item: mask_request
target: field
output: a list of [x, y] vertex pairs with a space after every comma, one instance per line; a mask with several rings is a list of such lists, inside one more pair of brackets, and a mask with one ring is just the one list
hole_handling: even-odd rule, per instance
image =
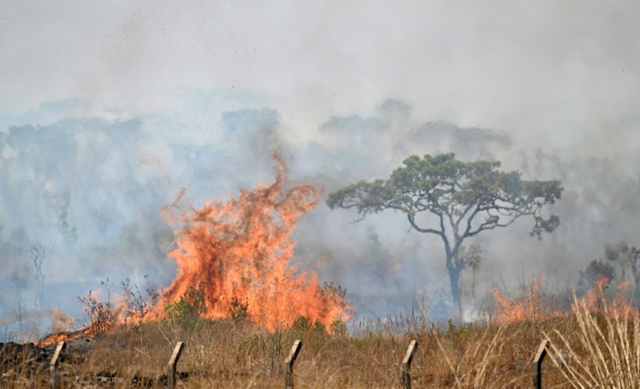
[[[542, 340], [550, 339], [549, 354], [543, 364], [543, 388], [598, 387], [638, 388], [640, 357], [636, 344], [640, 334], [640, 322], [636, 319], [618, 317], [620, 312], [605, 304], [596, 310], [578, 302], [570, 314], [501, 324], [494, 321], [458, 327], [453, 324], [434, 326], [416, 311], [407, 315], [356, 323], [347, 330], [346, 326], [335, 325], [330, 333], [322, 326], [303, 319], [297, 320], [291, 328], [273, 332], [266, 331], [247, 321], [227, 319], [215, 320], [201, 319], [185, 322], [162, 320], [131, 326], [121, 326], [90, 338], [80, 338], [69, 341], [60, 366], [63, 387], [165, 387], [167, 380], [166, 365], [177, 342], [184, 341], [185, 347], [178, 365], [178, 386], [199, 388], [275, 388], [284, 386], [284, 362], [294, 341], [300, 339], [303, 345], [294, 370], [295, 388], [402, 388], [401, 362], [411, 340], [417, 340], [418, 346], [411, 368], [412, 387], [517, 388], [532, 387], [532, 360]], [[2, 387], [12, 388], [33, 387], [49, 387], [49, 360], [55, 343], [44, 348], [31, 347], [12, 351], [4, 344], [2, 358]]]

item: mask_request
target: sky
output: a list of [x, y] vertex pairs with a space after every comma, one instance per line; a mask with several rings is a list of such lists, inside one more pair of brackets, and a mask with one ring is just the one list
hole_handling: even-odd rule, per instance
[[636, 111], [638, 83], [637, 2], [558, 1], [498, 1], [480, 2], [456, 1], [344, 2], [320, 1], [200, 2], [144, 1], [40, 2], [8, 0], [1, 5], [0, 44], [3, 53], [0, 104], [8, 112], [22, 112], [37, 108], [42, 102], [77, 98], [98, 111], [106, 107], [158, 112], [174, 106], [177, 96], [193, 88], [211, 90], [249, 90], [265, 94], [256, 103], [277, 107], [298, 137], [305, 140], [328, 116], [369, 111], [387, 97], [409, 101], [423, 120], [439, 115], [467, 125], [480, 125], [515, 133], [529, 141], [550, 141], [566, 147], [569, 135], [553, 137], [549, 133], [566, 123], [615, 121]]
[[[274, 178], [273, 152], [283, 153], [294, 180], [317, 183], [330, 192], [359, 179], [384, 178], [409, 155], [453, 151], [467, 160], [486, 158], [502, 161], [505, 169], [520, 169], [527, 178], [562, 179], [568, 200], [557, 204], [563, 227], [551, 238], [539, 242], [528, 237], [528, 223], [479, 238], [487, 262], [481, 284], [485, 290], [496, 283], [496, 268], [513, 279], [525, 268], [528, 275], [542, 269], [564, 285], [593, 259], [602, 256], [604, 243], [625, 239], [636, 245], [640, 165], [639, 107], [640, 89], [640, 4], [635, 1], [303, 1], [56, 1], [4, 0], [0, 5], [0, 255], [10, 271], [4, 272], [0, 299], [5, 315], [17, 309], [16, 298], [27, 301], [33, 309], [51, 308], [54, 303], [72, 307], [75, 297], [66, 297], [67, 303], [38, 299], [28, 246], [42, 241], [55, 247], [44, 265], [52, 288], [71, 288], [70, 296], [107, 275], [117, 278], [153, 273], [159, 288], [169, 280], [175, 270], [163, 255], [165, 230], [158, 210], [185, 187], [188, 201], [195, 207]], [[401, 215], [377, 215], [354, 226], [355, 215], [321, 206], [301, 222], [297, 236], [300, 261], [311, 269], [321, 255], [327, 264], [317, 270], [323, 280], [341, 282], [359, 304], [378, 295], [399, 295], [423, 288], [444, 271], [440, 242], [409, 232]], [[80, 279], [85, 283], [70, 287], [64, 282]]]

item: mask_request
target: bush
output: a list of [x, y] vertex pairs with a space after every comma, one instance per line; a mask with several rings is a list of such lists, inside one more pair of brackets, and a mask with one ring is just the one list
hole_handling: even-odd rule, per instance
[[116, 325], [116, 315], [115, 308], [111, 302], [111, 295], [113, 284], [108, 279], [101, 281], [101, 286], [105, 286], [107, 293], [107, 299], [106, 303], [101, 302], [94, 291], [89, 290], [87, 294], [82, 297], [78, 296], [78, 300], [85, 306], [82, 310], [89, 316], [89, 325], [88, 323], [89, 332], [95, 334], [102, 334], [115, 327]]
[[144, 276], [147, 286], [146, 290], [147, 298], [143, 297], [137, 285], [131, 286], [129, 277], [123, 281], [121, 283], [123, 291], [122, 303], [123, 313], [125, 324], [131, 324], [138, 325], [145, 321], [145, 319], [153, 310], [156, 305], [159, 298], [159, 294], [148, 286], [148, 275]]
[[311, 319], [305, 316], [299, 316], [292, 324], [292, 329], [298, 331], [302, 332], [309, 331], [312, 325]]
[[455, 343], [461, 341], [471, 334], [472, 329], [470, 325], [462, 325], [458, 327], [454, 324], [452, 319], [448, 319], [448, 327], [443, 337], [446, 339], [451, 340]]
[[230, 303], [229, 310], [231, 319], [236, 323], [245, 321], [248, 317], [248, 300], [243, 303], [236, 297], [233, 297]]
[[168, 304], [165, 307], [165, 312], [167, 316], [167, 319], [172, 326], [190, 330], [198, 328], [202, 318], [206, 312], [206, 308], [204, 300], [204, 292], [200, 289], [190, 286], [185, 293], [181, 296], [179, 300]]
[[348, 333], [347, 327], [345, 323], [339, 318], [338, 318], [334, 320], [335, 321], [331, 324], [330, 331], [331, 329], [331, 334], [338, 336], [346, 336]]
[[314, 322], [308, 317], [304, 316], [299, 316], [292, 324], [292, 330], [300, 332], [308, 332], [312, 331], [320, 333], [326, 333], [326, 329], [325, 325], [318, 320]]
[[89, 317], [89, 327], [91, 332], [95, 334], [101, 334], [115, 327], [116, 321], [114, 308], [109, 300], [105, 303], [101, 302], [96, 296], [94, 291], [89, 290], [86, 296], [82, 297], [78, 297], [79, 301], [85, 305], [84, 311]]

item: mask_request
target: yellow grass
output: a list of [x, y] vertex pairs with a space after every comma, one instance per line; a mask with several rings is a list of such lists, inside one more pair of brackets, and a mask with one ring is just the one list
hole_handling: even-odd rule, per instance
[[[133, 328], [120, 329], [95, 339], [90, 347], [82, 352], [83, 342], [73, 341], [68, 352], [74, 358], [60, 365], [65, 387], [86, 387], [113, 380], [115, 387], [131, 387], [145, 379], [152, 379], [155, 388], [160, 384], [173, 348], [179, 340], [186, 343], [178, 368], [184, 386], [198, 388], [275, 388], [284, 386], [284, 361], [294, 340], [302, 339], [303, 347], [295, 366], [295, 385], [302, 388], [401, 388], [401, 361], [411, 340], [416, 339], [419, 344], [412, 366], [413, 387], [493, 388], [508, 387], [530, 387], [532, 382], [530, 361], [541, 340], [547, 335], [552, 341], [553, 353], [566, 348], [572, 355], [571, 361], [581, 361], [572, 370], [562, 369], [561, 362], [545, 361], [543, 370], [545, 387], [588, 387], [600, 377], [597, 369], [592, 369], [593, 364], [600, 364], [605, 376], [608, 369], [611, 374], [636, 374], [632, 362], [608, 360], [606, 342], [624, 333], [621, 327], [615, 327], [613, 334], [596, 332], [597, 324], [584, 316], [577, 315], [534, 323], [474, 326], [466, 330], [451, 330], [434, 328], [421, 321], [399, 317], [384, 321], [359, 323], [348, 335], [332, 335], [313, 330], [287, 330], [271, 333], [249, 324], [235, 324], [230, 321], [203, 321], [197, 329], [190, 331], [173, 328], [162, 322], [149, 323]], [[7, 387], [40, 387], [48, 385], [48, 373], [45, 368], [32, 375], [27, 368], [3, 372]], [[632, 346], [609, 345], [622, 351], [621, 357], [632, 357]], [[594, 357], [589, 355], [589, 345], [598, 344], [603, 355]], [[593, 378], [579, 369], [583, 367], [597, 377]], [[618, 382], [637, 381], [637, 376], [633, 375], [627, 380]]]
[[[570, 315], [538, 316], [535, 320], [506, 323], [482, 323], [459, 328], [443, 325], [435, 326], [419, 314], [401, 315], [380, 320], [365, 320], [352, 324], [348, 332], [330, 334], [318, 329], [289, 328], [272, 333], [247, 322], [234, 323], [230, 320], [200, 320], [195, 329], [189, 330], [160, 321], [119, 328], [89, 341], [77, 340], [70, 342], [66, 360], [59, 367], [64, 387], [154, 387], [166, 386], [166, 365], [177, 342], [185, 342], [185, 348], [178, 366], [180, 387], [199, 388], [280, 388], [284, 386], [284, 361], [296, 339], [302, 340], [303, 346], [295, 366], [294, 382], [297, 388], [401, 388], [401, 361], [411, 340], [416, 339], [418, 344], [411, 371], [413, 388], [532, 388], [533, 356], [544, 339], [550, 342], [549, 353], [543, 364], [543, 388], [635, 388], [640, 386], [640, 320], [636, 317], [620, 317], [620, 310], [604, 305], [597, 312], [579, 300]], [[24, 358], [10, 365], [0, 358], [1, 387], [15, 388], [32, 387], [49, 387], [48, 363], [32, 363]]]

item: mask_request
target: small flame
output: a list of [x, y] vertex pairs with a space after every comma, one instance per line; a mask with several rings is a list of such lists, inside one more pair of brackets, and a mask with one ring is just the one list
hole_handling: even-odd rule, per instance
[[506, 324], [515, 323], [523, 321], [536, 321], [541, 319], [544, 315], [542, 311], [542, 306], [540, 297], [542, 281], [542, 273], [540, 273], [537, 279], [532, 281], [527, 288], [523, 296], [519, 299], [514, 299], [493, 288], [493, 294], [496, 304], [496, 312], [495, 321], [502, 324]]
[[[548, 319], [555, 317], [566, 317], [569, 313], [543, 307], [541, 300], [541, 291], [542, 273], [537, 280], [532, 281], [523, 295], [519, 299], [514, 299], [494, 289], [493, 294], [495, 301], [495, 322], [502, 324], [512, 324], [527, 321], [536, 321]], [[612, 316], [633, 319], [640, 318], [640, 312], [630, 304], [626, 296], [628, 288], [632, 285], [628, 280], [618, 285], [617, 291], [610, 304], [607, 301], [606, 291], [610, 284], [610, 280], [605, 277], [599, 277], [592, 288], [588, 290], [584, 297], [577, 299], [573, 307], [574, 311], [578, 306], [584, 306], [588, 311], [604, 313]]]

